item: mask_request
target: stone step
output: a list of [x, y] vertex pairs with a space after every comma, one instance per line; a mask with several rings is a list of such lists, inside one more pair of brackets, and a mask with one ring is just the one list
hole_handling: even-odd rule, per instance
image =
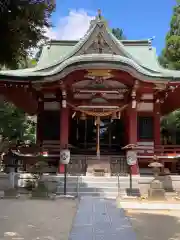
[[[91, 196], [106, 197], [110, 197], [117, 198], [118, 196], [123, 197], [127, 197], [129, 196], [127, 192], [126, 191], [122, 192], [124, 191], [120, 192], [100, 192], [96, 191], [92, 192], [79, 192], [77, 195], [77, 192], [73, 191], [67, 191], [67, 195], [77, 196], [81, 197], [82, 196]], [[58, 192], [57, 191], [57, 195], [62, 195], [65, 193], [62, 191]], [[140, 195], [136, 194], [132, 193], [134, 194], [131, 194], [131, 196], [137, 197]]]
[[[75, 190], [75, 192], [79, 191], [80, 192], [129, 192], [129, 188], [119, 189], [119, 191], [118, 190], [118, 188], [102, 188], [85, 187], [77, 188], [79, 189], [72, 187], [67, 187], [67, 191], [74, 192]], [[57, 192], [59, 192], [63, 191], [64, 187], [58, 187], [57, 190]], [[139, 190], [140, 189], [135, 188], [133, 188], [133, 192], [137, 192], [138, 194]]]
[[[78, 188], [76, 187], [83, 188], [94, 188], [111, 189], [118, 189], [119, 186], [120, 189], [129, 188], [130, 184], [126, 183], [121, 184], [119, 185], [116, 183], [105, 183], [101, 184], [93, 183], [78, 183], [80, 184], [74, 183], [66, 183], [67, 187], [72, 188]], [[132, 184], [133, 189], [134, 188], [138, 188], [140, 186], [136, 184]], [[64, 183], [62, 183], [57, 185], [60, 187], [63, 187], [64, 185]]]
[[[103, 177], [87, 176], [67, 176], [67, 181], [70, 182], [78, 182], [76, 181], [83, 182], [92, 182], [99, 183], [114, 182], [118, 182], [118, 177], [107, 177], [101, 176]], [[120, 183], [125, 182], [130, 182], [129, 177], [119, 177], [119, 181]], [[56, 178], [60, 181], [62, 182], [64, 180], [64, 176], [57, 176]], [[132, 178], [132, 182], [137, 182], [138, 184], [138, 179], [136, 178]]]

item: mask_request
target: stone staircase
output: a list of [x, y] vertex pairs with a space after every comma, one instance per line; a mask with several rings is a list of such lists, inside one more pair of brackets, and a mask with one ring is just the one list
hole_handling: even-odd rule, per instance
[[[128, 196], [129, 192], [129, 178], [125, 177], [119, 177], [119, 184], [118, 181], [118, 177], [105, 177], [85, 176], [73, 177], [69, 176], [68, 178], [67, 176], [67, 194], [77, 196], [94, 196], [99, 197], [116, 198], [119, 194], [122, 198]], [[133, 187], [132, 195], [136, 196], [140, 194], [139, 193], [138, 180], [134, 179], [132, 181], [132, 189]], [[61, 195], [63, 192], [64, 184], [63, 179], [63, 175], [60, 180], [60, 183], [57, 189], [57, 194]]]

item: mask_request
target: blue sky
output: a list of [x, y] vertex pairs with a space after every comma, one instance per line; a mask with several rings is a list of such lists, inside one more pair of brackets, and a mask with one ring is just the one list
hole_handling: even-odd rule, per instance
[[[57, 0], [57, 5], [56, 12], [52, 15], [52, 20], [55, 27], [57, 27], [52, 30], [55, 32], [60, 31], [56, 34], [56, 38], [69, 38], [69, 34], [71, 39], [76, 38], [81, 37], [87, 27], [86, 19], [88, 22], [92, 16], [96, 15], [97, 10], [99, 7], [102, 11], [102, 15], [108, 20], [110, 27], [119, 27], [123, 29], [125, 34], [128, 39], [143, 39], [150, 38], [155, 36], [155, 41], [154, 39], [153, 44], [157, 49], [157, 53], [161, 53], [160, 52], [164, 45], [165, 40], [165, 36], [169, 28], [170, 18], [171, 20], [173, 6], [175, 5], [175, 0], [149, 0], [151, 1], [143, 0], [113, 0], [109, 1], [95, 0]], [[81, 21], [77, 21], [77, 14], [83, 14]], [[63, 28], [65, 24], [66, 28], [65, 35]], [[71, 23], [71, 26], [67, 27], [67, 25]], [[72, 19], [76, 17], [76, 21]], [[71, 18], [68, 17], [71, 15]], [[84, 27], [85, 21], [86, 23]]]

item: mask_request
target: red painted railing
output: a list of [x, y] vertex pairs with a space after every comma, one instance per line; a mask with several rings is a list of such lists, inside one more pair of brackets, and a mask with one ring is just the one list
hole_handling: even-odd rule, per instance
[[148, 156], [151, 157], [155, 155], [160, 156], [162, 158], [169, 158], [175, 156], [173, 157], [180, 155], [180, 145], [163, 145], [149, 146], [145, 146], [141, 145], [143, 146], [139, 146], [135, 149], [137, 149], [138, 156], [141, 157], [145, 156], [148, 157]]

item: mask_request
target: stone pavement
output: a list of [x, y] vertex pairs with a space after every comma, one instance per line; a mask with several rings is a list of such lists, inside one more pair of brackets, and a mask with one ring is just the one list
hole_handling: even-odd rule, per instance
[[67, 240], [72, 227], [72, 223], [76, 213], [77, 209], [78, 202], [76, 200], [68, 199], [58, 199], [54, 201], [42, 200], [13, 199], [0, 199], [0, 240]]
[[128, 218], [124, 214], [124, 210], [116, 208], [116, 200], [111, 200], [103, 199], [92, 197], [83, 197], [80, 202], [79, 207], [74, 222], [72, 230], [70, 234], [69, 240], [78, 240], [82, 239], [91, 240], [110, 240], [108, 239], [115, 240], [123, 239], [130, 240], [136, 240], [136, 235], [132, 228], [131, 224]]

